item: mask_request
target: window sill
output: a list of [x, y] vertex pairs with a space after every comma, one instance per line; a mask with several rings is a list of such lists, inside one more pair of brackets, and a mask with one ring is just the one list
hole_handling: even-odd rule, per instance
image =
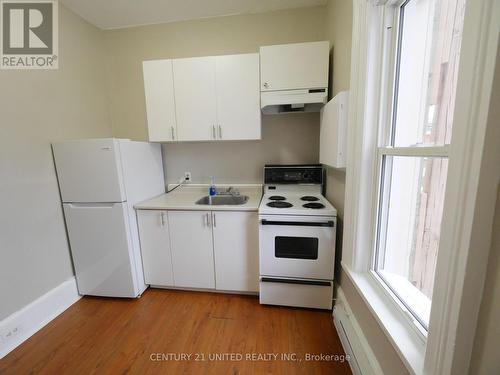
[[386, 335], [410, 373], [416, 375], [423, 374], [426, 344], [426, 338], [422, 333], [418, 331], [410, 316], [409, 312], [405, 313], [388, 294], [384, 291], [382, 286], [370, 272], [354, 272], [346, 264], [342, 263], [342, 268], [352, 282], [373, 315]]
[[[382, 278], [387, 282], [397, 295], [407, 302], [407, 306], [424, 321], [427, 327], [430, 319], [431, 300], [405, 278], [399, 275], [381, 270], [378, 272]], [[422, 326], [422, 331], [425, 332], [425, 330]]]

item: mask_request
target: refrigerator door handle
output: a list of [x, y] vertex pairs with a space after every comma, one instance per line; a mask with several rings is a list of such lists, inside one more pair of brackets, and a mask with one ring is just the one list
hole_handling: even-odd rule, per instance
[[123, 202], [118, 202], [98, 203], [79, 203], [71, 202], [69, 203], [63, 203], [66, 205], [73, 208], [111, 208], [116, 204], [122, 203]]

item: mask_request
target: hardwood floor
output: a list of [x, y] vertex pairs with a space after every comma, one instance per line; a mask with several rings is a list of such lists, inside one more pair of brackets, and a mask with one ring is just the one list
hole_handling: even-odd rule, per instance
[[[131, 300], [85, 297], [0, 361], [0, 374], [124, 374], [287, 374], [351, 374], [347, 361], [333, 360], [306, 360], [306, 353], [345, 356], [333, 324], [330, 312], [259, 305], [257, 297], [222, 294], [148, 289], [139, 300]], [[295, 353], [296, 360], [282, 359], [282, 353]]]

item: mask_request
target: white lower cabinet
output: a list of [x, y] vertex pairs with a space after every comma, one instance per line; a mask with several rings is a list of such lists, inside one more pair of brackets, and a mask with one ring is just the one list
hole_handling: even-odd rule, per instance
[[174, 286], [170, 245], [170, 241], [167, 211], [149, 210], [138, 210], [137, 214], [140, 240], [145, 283], [150, 285], [167, 286]]
[[146, 283], [155, 286], [213, 289], [228, 291], [257, 292], [259, 287], [258, 234], [258, 217], [256, 212], [183, 211], [137, 210], [145, 279]]
[[175, 287], [200, 288], [215, 288], [215, 284], [211, 214], [210, 212], [190, 211], [168, 211], [168, 216], [170, 235], [174, 283]]
[[213, 229], [215, 265], [216, 288], [219, 290], [236, 291], [255, 292], [259, 291], [258, 228], [258, 217], [256, 212], [223, 212], [213, 211]]

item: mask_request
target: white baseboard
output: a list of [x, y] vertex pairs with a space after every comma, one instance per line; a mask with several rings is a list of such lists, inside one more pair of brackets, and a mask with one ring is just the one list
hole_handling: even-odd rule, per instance
[[76, 279], [72, 277], [24, 307], [4, 319], [0, 323], [0, 357], [1, 359], [42, 328], [73, 304], [81, 298], [77, 291]]
[[349, 364], [354, 375], [384, 375], [380, 366], [349, 305], [341, 288], [338, 287], [336, 300], [333, 313], [334, 323], [345, 351], [350, 357]]

